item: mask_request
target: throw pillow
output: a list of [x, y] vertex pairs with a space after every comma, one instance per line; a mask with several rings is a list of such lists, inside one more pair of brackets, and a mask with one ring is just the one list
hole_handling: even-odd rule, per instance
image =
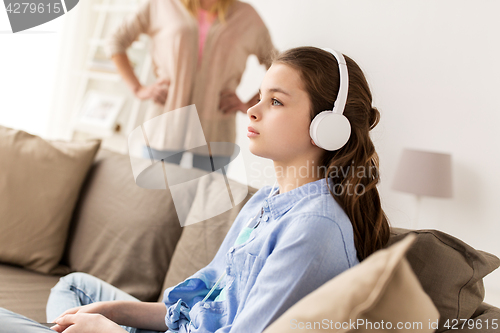
[[63, 253], [72, 214], [82, 184], [100, 145], [99, 139], [83, 142], [49, 141], [23, 131], [0, 126], [0, 198], [0, 262], [17, 265], [43, 273], [64, 273], [58, 265]]
[[433, 326], [437, 325], [439, 314], [429, 297], [425, 293], [405, 257], [406, 252], [416, 238], [411, 235], [393, 246], [376, 252], [368, 257], [361, 263], [337, 276], [301, 300], [289, 309], [267, 328], [263, 333], [273, 333], [288, 332], [296, 330], [307, 330], [307, 332], [362, 332], [434, 332]]
[[462, 241], [441, 231], [433, 230], [410, 230], [399, 228], [392, 228], [389, 245], [393, 244], [404, 238], [409, 234], [416, 234], [416, 241], [408, 251], [407, 258], [412, 268], [426, 293], [430, 296], [440, 313], [441, 317], [438, 332], [446, 330], [445, 323], [451, 324], [453, 319], [461, 320], [470, 318], [483, 301], [485, 293], [482, 278], [500, 266], [500, 260], [495, 256], [486, 252], [476, 250]]

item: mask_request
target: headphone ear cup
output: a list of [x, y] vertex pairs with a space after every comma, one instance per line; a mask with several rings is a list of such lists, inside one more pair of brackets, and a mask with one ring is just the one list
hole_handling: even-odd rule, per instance
[[327, 150], [332, 151], [340, 149], [346, 144], [350, 137], [351, 131], [351, 127], [348, 119], [343, 114], [334, 113], [331, 111], [323, 111], [316, 116], [311, 123], [310, 128], [310, 135], [316, 145], [321, 148]]

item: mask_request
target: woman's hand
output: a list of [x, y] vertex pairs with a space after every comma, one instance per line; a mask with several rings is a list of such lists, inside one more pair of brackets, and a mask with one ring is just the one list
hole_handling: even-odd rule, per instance
[[140, 86], [135, 92], [136, 97], [142, 100], [151, 99], [158, 104], [164, 105], [166, 101], [168, 94], [168, 89], [171, 81], [164, 79], [158, 79], [155, 83], [149, 86]]
[[220, 93], [220, 103], [219, 108], [223, 114], [227, 114], [236, 113], [237, 111], [246, 112], [249, 107], [247, 103], [243, 103], [239, 98], [234, 91], [225, 90]]
[[81, 313], [79, 312], [75, 314], [67, 314], [55, 320], [56, 325], [50, 328], [56, 332], [73, 333], [97, 333], [101, 332], [112, 333], [120, 333], [127, 332], [118, 325], [100, 314], [90, 313]]

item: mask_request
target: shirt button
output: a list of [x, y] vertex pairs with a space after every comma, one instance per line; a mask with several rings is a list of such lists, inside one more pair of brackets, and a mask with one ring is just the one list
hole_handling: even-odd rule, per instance
[[235, 250], [234, 246], [233, 248], [232, 246], [229, 250], [230, 253], [233, 253]]
[[211, 306], [207, 303], [206, 303], [202, 306], [206, 309], [209, 309], [210, 307]]
[[264, 218], [264, 220], [266, 223], [269, 219], [269, 217], [267, 214]]
[[267, 199], [264, 204], [264, 207], [267, 208], [268, 208], [269, 205], [268, 204]]

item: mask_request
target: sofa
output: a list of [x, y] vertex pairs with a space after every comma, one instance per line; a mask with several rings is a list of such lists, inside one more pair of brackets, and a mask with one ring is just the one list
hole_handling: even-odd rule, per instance
[[[220, 190], [200, 181], [206, 173], [197, 170], [198, 181], [190, 182], [185, 199], [189, 206], [185, 226], [181, 227], [176, 211], [176, 206], [169, 189], [158, 190], [141, 188], [136, 184], [129, 156], [101, 148], [98, 140], [75, 143], [48, 141], [30, 134], [0, 126], [0, 192], [2, 199], [0, 206], [0, 306], [41, 322], [45, 322], [45, 306], [50, 290], [62, 275], [77, 271], [92, 274], [144, 301], [161, 301], [163, 290], [182, 281], [210, 262], [242, 206], [257, 190], [231, 181], [231, 191], [244, 199], [228, 211], [198, 222], [206, 209], [219, 199]], [[291, 330], [290, 322], [301, 316], [302, 323], [333, 314], [345, 313], [345, 318], [375, 318], [379, 320], [413, 319], [414, 312], [440, 323], [428, 331], [445, 332], [498, 332], [500, 323], [500, 309], [483, 302], [485, 292], [482, 279], [500, 265], [500, 261], [496, 256], [473, 248], [451, 235], [435, 230], [412, 230], [392, 228], [390, 241], [386, 248], [377, 252], [294, 305], [268, 328], [265, 332], [285, 332]], [[348, 332], [348, 328], [331, 329]], [[323, 302], [321, 307], [314, 306], [318, 301]]]

